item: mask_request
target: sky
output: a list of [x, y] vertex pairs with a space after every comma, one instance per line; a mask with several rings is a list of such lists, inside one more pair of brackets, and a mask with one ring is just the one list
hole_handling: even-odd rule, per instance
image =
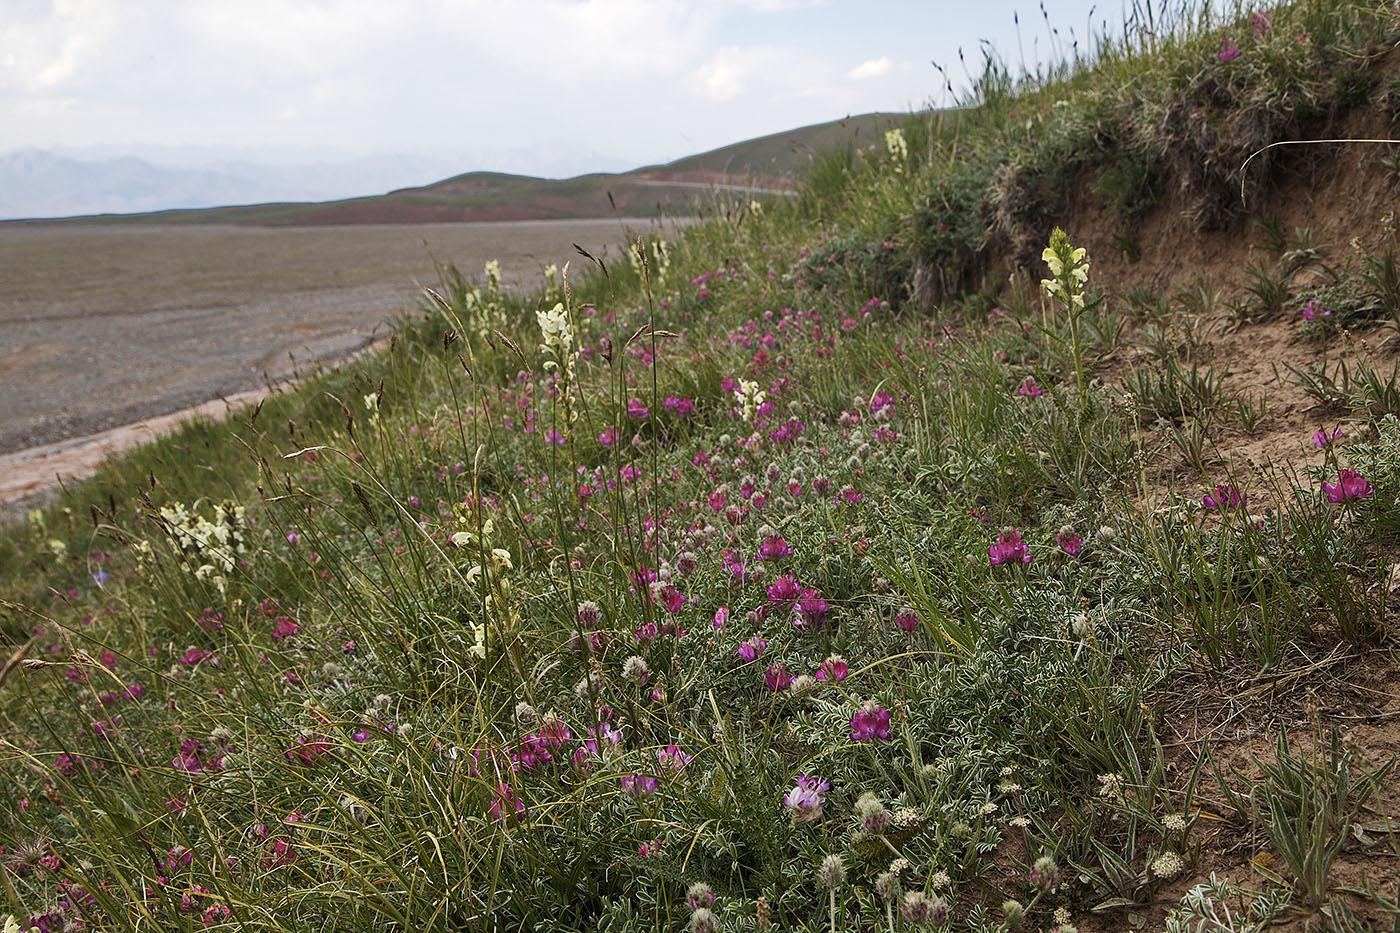
[[[954, 85], [967, 83], [958, 48], [975, 74], [981, 39], [991, 40], [1012, 65], [1044, 56], [1052, 40], [1037, 2], [1002, 0], [902, 3], [782, 0], [51, 0], [3, 0], [0, 39], [0, 150], [34, 147], [98, 156], [134, 155], [171, 165], [230, 159], [286, 164], [387, 154], [437, 155], [464, 153], [494, 168], [559, 175], [661, 162], [757, 136], [870, 111], [904, 111], [947, 102], [944, 79], [930, 62], [945, 64]], [[1083, 40], [1093, 4], [1085, 0], [1043, 0], [1063, 47], [1071, 30]], [[1093, 24], [1122, 18], [1117, 5], [1093, 13]]]

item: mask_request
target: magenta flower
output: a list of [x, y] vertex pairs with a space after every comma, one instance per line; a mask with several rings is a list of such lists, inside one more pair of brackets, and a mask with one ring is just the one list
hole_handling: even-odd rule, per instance
[[323, 737], [318, 735], [311, 735], [300, 740], [285, 751], [286, 758], [294, 764], [311, 765], [320, 757], [330, 751], [330, 742]]
[[1339, 427], [1329, 433], [1325, 428], [1317, 430], [1313, 437], [1313, 441], [1315, 449], [1323, 449], [1331, 447], [1342, 435], [1342, 429]]
[[640, 774], [634, 774], [621, 777], [621, 787], [624, 792], [635, 799], [639, 800], [649, 798], [656, 792], [658, 785], [656, 778]]
[[664, 407], [679, 417], [683, 418], [689, 416], [694, 410], [694, 403], [692, 399], [688, 398], [680, 398], [673, 396], [669, 396], [664, 402]]
[[620, 731], [612, 727], [610, 723], [605, 721], [598, 724], [593, 730], [594, 736], [584, 738], [584, 745], [589, 755], [595, 758], [601, 757], [602, 753], [620, 748], [623, 736]]
[[627, 411], [628, 415], [633, 419], [638, 420], [645, 419], [649, 414], [649, 409], [644, 406], [641, 401], [635, 398], [631, 398], [628, 402]]
[[775, 561], [783, 557], [793, 555], [793, 549], [781, 536], [776, 534], [765, 538], [759, 549], [759, 559], [766, 561]]
[[729, 614], [729, 609], [725, 606], [721, 606], [715, 613], [713, 619], [713, 627], [717, 630], [724, 628], [727, 622]]
[[793, 621], [794, 627], [803, 632], [819, 630], [825, 626], [829, 610], [829, 604], [815, 588], [803, 588], [797, 607], [798, 615]]
[[1253, 15], [1251, 21], [1256, 36], [1261, 38], [1272, 30], [1272, 24], [1269, 15], [1263, 11], [1256, 11]]
[[767, 589], [768, 598], [772, 603], [790, 604], [797, 600], [803, 593], [794, 574], [782, 574]]
[[1021, 534], [1018, 530], [1007, 528], [1000, 533], [997, 543], [988, 547], [991, 566], [997, 566], [1007, 563], [1031, 563], [1032, 557], [1027, 546], [1023, 543]]
[[852, 729], [851, 738], [856, 741], [869, 741], [876, 738], [888, 740], [891, 736], [889, 725], [891, 717], [891, 713], [872, 700], [866, 702], [856, 714], [851, 718], [850, 723]]
[[779, 692], [787, 689], [792, 681], [792, 675], [787, 671], [784, 663], [780, 661], [766, 669], [764, 678], [766, 686], [773, 692]]
[[541, 724], [537, 737], [538, 741], [543, 743], [547, 748], [552, 749], [558, 748], [572, 739], [572, 732], [564, 721], [556, 717], [545, 717]]
[[1076, 557], [1080, 554], [1083, 544], [1083, 540], [1081, 536], [1071, 529], [1063, 529], [1056, 535], [1056, 542], [1068, 556]]
[[686, 601], [686, 596], [683, 594], [672, 585], [667, 585], [662, 589], [661, 594], [665, 607], [669, 613], [674, 614], [680, 611]]
[[501, 822], [509, 816], [520, 817], [525, 813], [525, 806], [514, 794], [509, 784], [502, 783], [496, 786], [493, 802], [490, 807], [491, 818], [493, 822]]
[[1237, 57], [1241, 54], [1231, 39], [1227, 38], [1222, 40], [1221, 49], [1217, 54], [1217, 58], [1223, 63], [1227, 63]]
[[797, 779], [797, 784], [783, 798], [783, 803], [792, 813], [793, 823], [812, 823], [821, 817], [826, 791], [830, 789], [828, 781], [801, 775]]
[[511, 756], [519, 768], [529, 770], [541, 767], [552, 760], [547, 744], [536, 736], [532, 735], [524, 738], [520, 741], [517, 751]]
[[736, 653], [744, 662], [751, 662], [757, 659], [766, 648], [767, 644], [766, 640], [756, 635], [741, 643]]
[[746, 562], [738, 551], [724, 550], [722, 560], [724, 569], [729, 576], [730, 584], [736, 586], [742, 586], [747, 580]]
[[920, 618], [916, 611], [910, 607], [906, 606], [893, 616], [893, 621], [896, 626], [903, 631], [908, 632], [913, 632], [920, 626]]
[[673, 773], [678, 773], [684, 770], [694, 756], [684, 753], [677, 745], [670, 745], [657, 750], [656, 754], [659, 766], [664, 770]]
[[1204, 495], [1202, 499], [1202, 506], [1207, 510], [1222, 510], [1244, 505], [1248, 501], [1248, 497], [1237, 490], [1233, 483], [1217, 484], [1212, 491]]
[[849, 675], [849, 667], [847, 662], [841, 655], [832, 655], [823, 661], [815, 675], [817, 680], [832, 683], [844, 681]]
[[1371, 495], [1374, 490], [1370, 483], [1366, 480], [1355, 470], [1344, 468], [1340, 470], [1338, 483], [1334, 484], [1322, 483], [1323, 488], [1330, 503], [1337, 504], [1348, 503]]
[[1027, 376], [1018, 390], [1018, 395], [1024, 397], [1041, 397], [1045, 392], [1038, 385], [1033, 376]]

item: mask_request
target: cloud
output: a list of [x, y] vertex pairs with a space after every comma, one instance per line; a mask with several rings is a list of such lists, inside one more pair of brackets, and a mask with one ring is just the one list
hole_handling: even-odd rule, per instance
[[743, 60], [743, 53], [741, 49], [732, 46], [722, 49], [699, 69], [699, 76], [708, 97], [717, 101], [731, 100], [745, 91], [748, 68]]
[[13, 145], [128, 148], [156, 146], [335, 148], [349, 155], [371, 152], [483, 152], [568, 139], [574, 148], [633, 154], [640, 162], [679, 155], [853, 112], [899, 106], [890, 81], [909, 55], [885, 44], [889, 57], [856, 68], [882, 81], [852, 82], [840, 48], [855, 44], [831, 0], [396, 0], [240, 0], [149, 0], [119, 5], [107, 0], [4, 0], [6, 16], [0, 18], [0, 124]]
[[853, 80], [861, 80], [881, 77], [889, 73], [894, 65], [888, 56], [876, 59], [867, 60], [849, 71], [846, 76]]

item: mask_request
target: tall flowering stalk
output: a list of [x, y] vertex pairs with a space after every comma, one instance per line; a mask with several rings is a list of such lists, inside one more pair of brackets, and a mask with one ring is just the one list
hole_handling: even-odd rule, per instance
[[545, 370], [557, 372], [559, 398], [565, 409], [566, 423], [572, 423], [577, 417], [574, 401], [574, 371], [578, 353], [573, 350], [574, 335], [567, 310], [562, 303], [556, 303], [549, 311], [536, 311], [537, 321], [542, 334], [541, 352], [550, 357], [544, 364]]
[[894, 172], [903, 173], [908, 157], [908, 145], [902, 131], [898, 128], [886, 131], [885, 136], [886, 150], [893, 164]]
[[740, 378], [735, 391], [740, 407], [741, 416], [745, 423], [751, 425], [755, 418], [759, 407], [763, 405], [766, 400], [766, 394], [759, 386], [757, 382]]
[[1079, 320], [1085, 309], [1084, 295], [1087, 287], [1089, 263], [1085, 249], [1073, 247], [1065, 231], [1057, 226], [1051, 234], [1048, 245], [1041, 256], [1052, 276], [1041, 281], [1042, 290], [1053, 300], [1060, 302], [1065, 308], [1069, 316], [1070, 338], [1074, 360], [1077, 389], [1082, 409], [1085, 403], [1086, 379], [1083, 363], [1083, 348], [1080, 335]]

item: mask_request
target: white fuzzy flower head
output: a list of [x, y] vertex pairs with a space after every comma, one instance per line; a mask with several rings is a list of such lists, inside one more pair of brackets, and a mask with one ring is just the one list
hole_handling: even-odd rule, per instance
[[1185, 867], [1179, 855], [1171, 851], [1165, 851], [1150, 864], [1151, 873], [1160, 879], [1169, 880], [1178, 876]]
[[626, 659], [623, 665], [622, 674], [624, 679], [639, 686], [647, 681], [649, 674], [648, 666], [645, 660], [639, 656], [633, 655]]
[[1122, 798], [1125, 784], [1122, 774], [1117, 773], [1098, 775], [1099, 788], [1098, 795], [1103, 798], [1112, 799]]
[[889, 827], [891, 820], [891, 815], [877, 795], [872, 792], [868, 791], [860, 796], [855, 805], [855, 815], [863, 830], [873, 835], [883, 834]]
[[1163, 819], [1163, 826], [1167, 831], [1178, 832], [1185, 831], [1188, 826], [1188, 822], [1185, 817], [1179, 814], [1168, 814]]
[[818, 871], [818, 878], [823, 886], [833, 889], [844, 882], [846, 874], [844, 863], [841, 857], [836, 854], [829, 854], [823, 860]]
[[715, 933], [718, 928], [718, 921], [712, 910], [707, 907], [700, 907], [692, 913], [688, 926], [691, 933]]

